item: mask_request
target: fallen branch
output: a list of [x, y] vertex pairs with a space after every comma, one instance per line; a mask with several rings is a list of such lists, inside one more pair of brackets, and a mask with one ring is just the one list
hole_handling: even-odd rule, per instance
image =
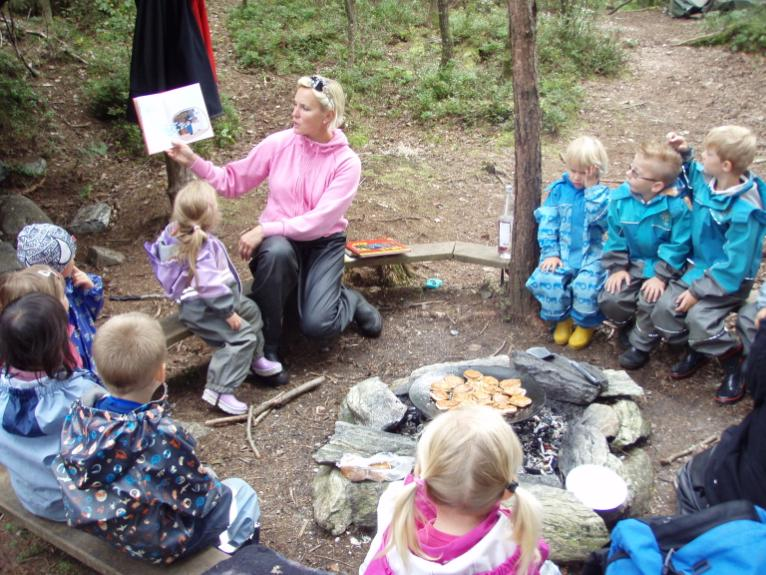
[[273, 398], [262, 403], [258, 406], [249, 411], [247, 415], [240, 415], [217, 418], [205, 421], [205, 425], [210, 426], [223, 425], [240, 422], [247, 421], [249, 417], [253, 417], [274, 408], [280, 407], [306, 392], [310, 391], [317, 387], [325, 381], [325, 376], [320, 376], [305, 383], [297, 387], [279, 394]]
[[261, 457], [260, 453], [255, 445], [252, 435], [252, 424], [253, 410], [253, 406], [251, 405], [248, 411], [247, 417], [246, 434], [247, 440], [249, 444], [257, 459], [260, 459]]
[[446, 301], [444, 300], [425, 300], [427, 301], [417, 302], [411, 302], [407, 304], [408, 309], [409, 308], [414, 307], [425, 307], [431, 304], [436, 304], [443, 303]]
[[713, 434], [697, 444], [680, 451], [660, 460], [661, 465], [668, 465], [678, 459], [685, 456], [707, 447], [718, 439], [718, 434]]
[[507, 343], [507, 340], [504, 340], [500, 346], [495, 352], [491, 354], [492, 357], [497, 356], [505, 347]]
[[109, 298], [110, 301], [130, 301], [153, 300], [164, 300], [168, 298], [165, 294], [157, 293], [155, 294], [139, 294], [135, 295], [131, 294], [121, 295], [110, 295]]

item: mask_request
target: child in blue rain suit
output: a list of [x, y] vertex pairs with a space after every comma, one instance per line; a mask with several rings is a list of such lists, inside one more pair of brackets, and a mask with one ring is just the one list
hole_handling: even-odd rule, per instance
[[603, 284], [605, 274], [600, 261], [604, 236], [607, 226], [608, 186], [599, 184], [600, 174], [607, 172], [608, 158], [605, 150], [598, 138], [583, 136], [571, 142], [562, 158], [567, 166], [567, 173], [551, 185], [545, 202], [534, 214], [539, 226], [540, 263], [525, 285], [541, 304], [541, 319], [555, 323], [554, 340], [558, 345], [568, 345], [573, 349], [582, 349], [590, 343], [593, 331], [603, 319], [598, 306], [597, 298]]

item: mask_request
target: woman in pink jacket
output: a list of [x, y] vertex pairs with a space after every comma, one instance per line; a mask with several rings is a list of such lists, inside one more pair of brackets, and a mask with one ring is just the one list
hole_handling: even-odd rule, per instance
[[[299, 78], [292, 114], [293, 128], [267, 136], [243, 159], [218, 167], [196, 155], [186, 144], [176, 142], [168, 153], [173, 159], [213, 185], [220, 194], [228, 198], [240, 197], [267, 180], [269, 189], [266, 208], [261, 214], [258, 225], [242, 234], [239, 241], [239, 255], [248, 261], [254, 278], [251, 296], [260, 308], [264, 319], [265, 357], [279, 362], [278, 351], [285, 307], [291, 294], [297, 289], [298, 311], [301, 331], [309, 338], [326, 338], [336, 336], [354, 321], [363, 336], [377, 337], [382, 331], [382, 319], [378, 311], [357, 292], [344, 286], [341, 281], [344, 267], [345, 233], [348, 223], [345, 214], [357, 192], [361, 170], [360, 160], [339, 128], [344, 122], [345, 96], [339, 82], [318, 76]], [[285, 371], [265, 381], [274, 385], [288, 383]]]

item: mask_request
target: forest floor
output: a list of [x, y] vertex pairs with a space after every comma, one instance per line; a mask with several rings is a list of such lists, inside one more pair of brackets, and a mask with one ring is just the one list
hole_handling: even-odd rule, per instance
[[[310, 455], [332, 433], [341, 400], [352, 385], [374, 374], [388, 382], [430, 363], [487, 356], [497, 351], [543, 345], [557, 351], [542, 323], [530, 312], [528, 322], [508, 324], [497, 270], [468, 264], [438, 262], [415, 265], [416, 278], [410, 286], [393, 285], [371, 269], [349, 273], [347, 283], [361, 290], [383, 312], [384, 330], [380, 340], [365, 340], [351, 329], [325, 350], [295, 334], [284, 346], [294, 385], [324, 373], [328, 380], [317, 390], [270, 414], [254, 432], [262, 457], [256, 460], [246, 441], [244, 424], [218, 428], [200, 440], [200, 456], [223, 477], [242, 477], [257, 488], [263, 509], [261, 541], [292, 559], [330, 571], [354, 573], [367, 550], [356, 528], [336, 538], [314, 525], [312, 515], [311, 486], [316, 467]], [[544, 140], [543, 182], [552, 182], [564, 170], [558, 155], [578, 133], [593, 133], [606, 144], [612, 166], [607, 177], [611, 186], [620, 183], [640, 141], [661, 140], [669, 130], [681, 131], [697, 147], [710, 127], [730, 123], [744, 124], [766, 139], [765, 57], [736, 54], [717, 48], [689, 48], [677, 44], [701, 33], [698, 21], [674, 20], [657, 9], [604, 16], [602, 24], [620, 37], [629, 57], [620, 78], [585, 80], [586, 93], [576, 122], [566, 134]], [[494, 244], [496, 219], [502, 208], [503, 190], [493, 173], [513, 174], [513, 151], [506, 133], [489, 128], [473, 129], [447, 123], [425, 126], [402, 119], [359, 117], [350, 102], [349, 122], [364, 126], [370, 141], [360, 150], [364, 178], [349, 214], [351, 239], [387, 234], [409, 243], [455, 240]], [[116, 156], [92, 157], [78, 153], [88, 141], [108, 141], [108, 127], [89, 117], [76, 97], [84, 73], [75, 65], [56, 62], [42, 68], [37, 87], [48, 92], [55, 114], [63, 119], [49, 136], [57, 147], [45, 183], [28, 194], [58, 223], [66, 225], [83, 202], [80, 191], [86, 182], [95, 182], [88, 201], [104, 200], [114, 207], [114, 224], [104, 235], [80, 237], [80, 262], [90, 244], [106, 245], [127, 254], [127, 262], [119, 267], [101, 270], [109, 294], [145, 294], [159, 291], [143, 252], [142, 242], [153, 239], [166, 222], [170, 210], [165, 193], [165, 167], [161, 160], [127, 160]], [[654, 428], [648, 448], [655, 465], [656, 487], [651, 510], [660, 514], [674, 511], [673, 476], [684, 460], [662, 467], [658, 461], [738, 422], [752, 406], [749, 398], [730, 408], [714, 404], [713, 395], [722, 372], [712, 363], [693, 379], [676, 382], [667, 377], [674, 356], [663, 347], [646, 367], [631, 374], [648, 393], [641, 407]], [[212, 155], [217, 164], [241, 157], [266, 134], [288, 127], [295, 79], [239, 70], [225, 32], [225, 15], [236, 0], [208, 0], [221, 90], [232, 99], [246, 132], [235, 147]], [[171, 399], [177, 419], [199, 423], [217, 415], [200, 400], [208, 351], [200, 341], [192, 337], [170, 348]], [[2, 520], [0, 528], [0, 573], [89, 573], [87, 569]], [[224, 218], [219, 235], [231, 250], [240, 232], [253, 226], [265, 200], [262, 189], [238, 201], [221, 201]], [[618, 368], [616, 341], [602, 329], [588, 349], [567, 355], [607, 368]], [[172, 304], [157, 301], [106, 303], [103, 318], [135, 309], [160, 316], [174, 312]], [[245, 384], [239, 397], [257, 404], [276, 394], [272, 389]], [[425, 291], [421, 285], [432, 276], [445, 281], [439, 290]], [[755, 169], [763, 171], [766, 149], [761, 142]], [[244, 262], [239, 262], [243, 277], [249, 277]]]

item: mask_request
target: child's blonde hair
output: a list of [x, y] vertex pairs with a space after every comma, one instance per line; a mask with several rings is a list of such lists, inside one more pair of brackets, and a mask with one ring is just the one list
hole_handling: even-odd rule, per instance
[[606, 174], [608, 170], [608, 155], [602, 143], [597, 138], [590, 136], [581, 136], [571, 142], [562, 156], [563, 161], [569, 166], [577, 168], [584, 169], [594, 166], [598, 169], [599, 174]]
[[[418, 443], [415, 473], [425, 484], [428, 495], [434, 502], [477, 515], [487, 514], [500, 501], [509, 485], [517, 479], [517, 471], [523, 463], [522, 447], [517, 437], [507, 422], [496, 410], [482, 406], [467, 406], [440, 415], [426, 427]], [[532, 495], [517, 487], [514, 493], [513, 522], [513, 538], [522, 550], [516, 573], [527, 573], [533, 562], [540, 560], [538, 545], [542, 527], [541, 507]], [[407, 553], [410, 549], [415, 555], [431, 560], [422, 550], [417, 540], [415, 496], [417, 487], [415, 482], [407, 485], [396, 501], [391, 526], [391, 536], [384, 553], [395, 547], [407, 566]]]
[[752, 163], [755, 157], [757, 146], [756, 136], [748, 128], [734, 125], [727, 125], [714, 128], [708, 132], [703, 142], [704, 149], [714, 151], [722, 161], [730, 161], [734, 172], [739, 175], [745, 172]]
[[680, 154], [667, 143], [653, 142], [644, 142], [639, 147], [638, 154], [643, 158], [654, 163], [651, 175], [667, 185], [671, 184], [677, 179], [682, 167], [682, 158]]
[[66, 301], [64, 277], [47, 265], [37, 264], [24, 269], [4, 274], [0, 286], [0, 309], [4, 308], [12, 302], [30, 293], [42, 293], [47, 294], [62, 302]]
[[196, 260], [201, 247], [208, 236], [208, 232], [216, 226], [219, 219], [219, 213], [216, 193], [213, 187], [206, 182], [199, 180], [194, 180], [183, 187], [178, 193], [174, 202], [172, 218], [176, 225], [174, 234], [179, 243], [177, 258], [187, 261], [191, 276], [196, 282]]
[[132, 312], [112, 317], [97, 330], [93, 343], [93, 356], [99, 375], [108, 388], [123, 393], [149, 385], [166, 360], [166, 349], [164, 332], [159, 322], [147, 315], [139, 312]]

